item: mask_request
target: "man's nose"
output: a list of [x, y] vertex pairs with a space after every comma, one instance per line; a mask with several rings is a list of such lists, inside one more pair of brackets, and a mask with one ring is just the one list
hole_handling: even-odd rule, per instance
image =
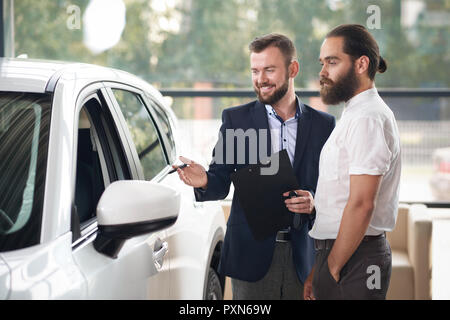
[[328, 72], [327, 72], [325, 64], [322, 67], [320, 73], [319, 71], [319, 76], [322, 77], [323, 77], [327, 78], [328, 76]]
[[259, 84], [263, 84], [263, 83], [267, 82], [267, 77], [265, 72], [260, 72], [258, 76], [258, 79], [257, 80]]

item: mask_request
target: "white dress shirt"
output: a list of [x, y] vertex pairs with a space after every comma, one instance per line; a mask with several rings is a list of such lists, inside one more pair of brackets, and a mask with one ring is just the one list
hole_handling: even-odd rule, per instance
[[393, 113], [378, 94], [376, 88], [372, 88], [353, 97], [346, 104], [340, 120], [321, 151], [319, 166], [319, 177], [315, 197], [316, 219], [313, 227], [309, 234], [314, 239], [336, 239], [338, 234], [343, 213], [349, 197], [350, 185], [350, 175], [383, 175], [372, 216], [366, 235], [377, 235], [387, 231], [392, 231], [396, 223], [399, 195], [399, 185], [401, 170], [401, 162], [400, 141], [397, 125]]

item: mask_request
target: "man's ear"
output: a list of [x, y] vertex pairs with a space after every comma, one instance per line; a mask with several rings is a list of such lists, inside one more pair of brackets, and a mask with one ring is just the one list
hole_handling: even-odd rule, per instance
[[363, 74], [366, 72], [368, 72], [370, 61], [370, 60], [367, 56], [363, 55], [355, 61], [355, 69], [358, 74]]
[[295, 60], [291, 62], [288, 69], [289, 77], [291, 78], [295, 78], [299, 72], [300, 67], [298, 61], [295, 61]]

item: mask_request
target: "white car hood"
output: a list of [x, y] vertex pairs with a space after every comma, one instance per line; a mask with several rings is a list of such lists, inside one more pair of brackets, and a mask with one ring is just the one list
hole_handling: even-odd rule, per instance
[[4, 300], [8, 298], [9, 296], [11, 284], [10, 277], [10, 270], [6, 263], [0, 255], [0, 300]]

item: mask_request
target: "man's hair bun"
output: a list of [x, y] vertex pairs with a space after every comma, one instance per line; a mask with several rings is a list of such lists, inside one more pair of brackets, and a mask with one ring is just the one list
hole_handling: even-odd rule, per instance
[[378, 68], [378, 72], [380, 73], [384, 73], [387, 69], [387, 64], [385, 60], [380, 56], [379, 64]]

